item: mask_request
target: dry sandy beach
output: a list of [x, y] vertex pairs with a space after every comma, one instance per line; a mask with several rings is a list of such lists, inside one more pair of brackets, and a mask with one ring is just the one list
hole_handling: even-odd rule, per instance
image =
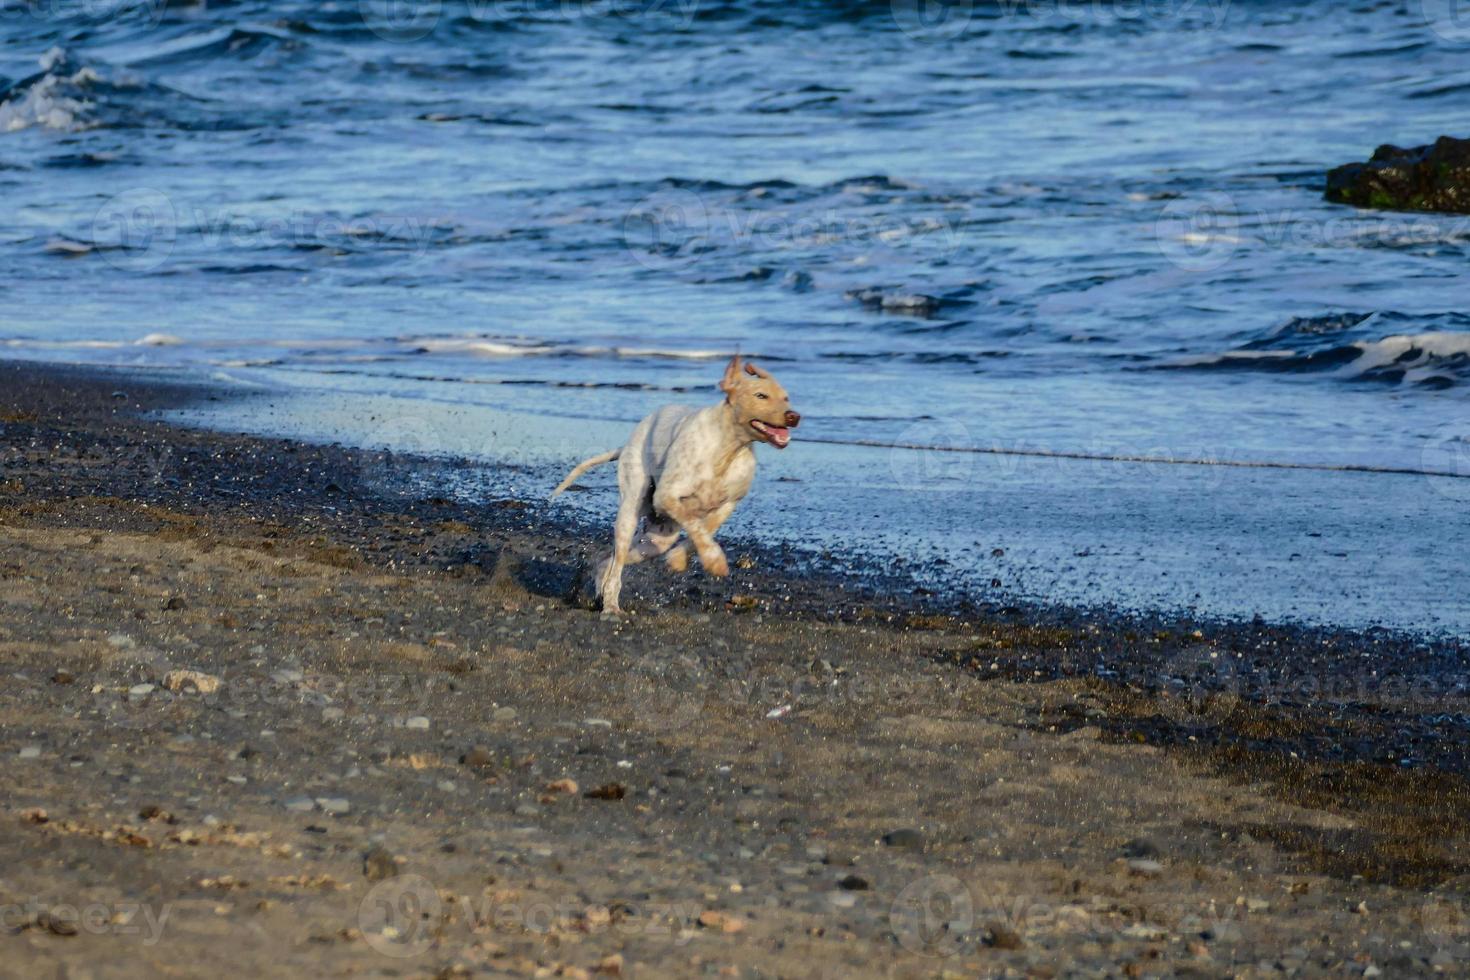
[[1470, 790], [1462, 736], [1467, 704], [1460, 645], [1405, 636], [1114, 616], [925, 599], [839, 568], [781, 573], [754, 542], [729, 548], [739, 567], [726, 583], [637, 568], [624, 596], [637, 615], [614, 624], [563, 599], [581, 557], [601, 540], [526, 500], [477, 506], [374, 493], [375, 454], [166, 426], [146, 413], [221, 394], [126, 374], [0, 364], [0, 796], [0, 887], [7, 976], [238, 975], [760, 977], [1458, 976], [1470, 973]]

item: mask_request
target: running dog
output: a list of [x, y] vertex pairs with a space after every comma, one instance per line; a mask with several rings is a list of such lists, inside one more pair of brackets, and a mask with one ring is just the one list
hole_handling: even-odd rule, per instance
[[593, 467], [618, 459], [619, 504], [612, 553], [597, 567], [596, 588], [605, 614], [621, 614], [619, 599], [624, 566], [663, 555], [670, 570], [683, 573], [688, 563], [688, 547], [679, 537], [687, 534], [706, 573], [720, 578], [729, 574], [727, 558], [713, 536], [749, 491], [757, 468], [753, 444], [760, 441], [783, 450], [802, 417], [791, 409], [788, 393], [768, 372], [735, 356], [728, 364], [718, 388], [726, 395], [721, 403], [701, 409], [685, 406], [663, 406], [638, 424], [624, 447], [589, 458], [576, 466], [550, 496], [554, 499]]

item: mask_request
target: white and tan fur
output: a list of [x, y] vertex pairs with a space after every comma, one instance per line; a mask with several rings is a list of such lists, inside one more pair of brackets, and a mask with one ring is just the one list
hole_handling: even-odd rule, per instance
[[728, 364], [719, 386], [726, 399], [702, 410], [686, 406], [664, 406], [639, 422], [624, 447], [591, 458], [577, 465], [551, 495], [552, 500], [590, 468], [617, 459], [620, 496], [612, 553], [599, 565], [596, 584], [604, 612], [618, 614], [623, 567], [663, 555], [670, 569], [681, 573], [688, 565], [687, 545], [679, 539], [684, 534], [692, 544], [706, 573], [719, 577], [728, 576], [728, 562], [714, 535], [751, 487], [757, 465], [752, 445], [759, 440], [783, 449], [789, 442], [789, 429], [798, 425], [801, 417], [790, 409], [789, 395], [769, 373], [735, 356]]

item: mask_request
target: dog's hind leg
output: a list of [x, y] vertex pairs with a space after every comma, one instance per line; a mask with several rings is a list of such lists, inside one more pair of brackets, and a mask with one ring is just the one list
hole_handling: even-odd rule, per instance
[[599, 588], [604, 613], [618, 614], [622, 611], [619, 603], [623, 570], [629, 560], [631, 548], [641, 515], [639, 500], [625, 497], [621, 502], [614, 527], [614, 541], [612, 553], [602, 566]]
[[621, 614], [620, 597], [622, 573], [625, 565], [642, 559], [633, 555], [632, 549], [640, 521], [649, 512], [648, 503], [651, 487], [639, 459], [639, 454], [623, 455], [619, 465], [620, 502], [614, 528], [614, 540], [612, 552], [601, 568], [598, 589], [602, 600], [603, 612], [607, 614]]

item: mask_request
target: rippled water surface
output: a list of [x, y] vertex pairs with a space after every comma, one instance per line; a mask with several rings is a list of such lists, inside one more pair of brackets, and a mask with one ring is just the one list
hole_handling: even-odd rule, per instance
[[[737, 347], [764, 360], [793, 391], [808, 440], [1470, 473], [1469, 217], [1358, 212], [1321, 201], [1324, 172], [1388, 142], [1416, 146], [1464, 124], [1470, 92], [1470, 26], [1437, 0], [1363, 3], [843, 3], [674, 0], [166, 4], [161, 0], [59, 0], [39, 6], [0, 4], [0, 356], [191, 366], [236, 381], [371, 393], [568, 419], [634, 420], [661, 400], [706, 398], [722, 357]], [[1463, 501], [1441, 481], [1369, 475], [1307, 491], [1284, 470], [1249, 485], [1255, 507], [1320, 493], [1348, 501], [1348, 513], [1402, 511], [1414, 549], [1464, 540]], [[912, 493], [953, 472], [945, 462], [900, 463], [854, 450], [851, 464], [897, 474], [889, 489]], [[1429, 606], [1457, 583], [1426, 571], [1414, 584]], [[994, 501], [971, 501], [967, 526], [986, 520]], [[1247, 590], [1220, 609], [1260, 608]]]

